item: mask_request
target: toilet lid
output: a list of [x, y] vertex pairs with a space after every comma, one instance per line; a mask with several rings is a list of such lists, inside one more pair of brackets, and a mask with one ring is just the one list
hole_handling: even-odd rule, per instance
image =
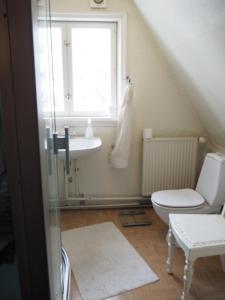
[[159, 191], [152, 194], [152, 201], [159, 205], [169, 207], [184, 207], [188, 208], [189, 207], [193, 207], [202, 205], [205, 201], [203, 197], [198, 193], [194, 190], [190, 189], [181, 189], [179, 190], [169, 190]]

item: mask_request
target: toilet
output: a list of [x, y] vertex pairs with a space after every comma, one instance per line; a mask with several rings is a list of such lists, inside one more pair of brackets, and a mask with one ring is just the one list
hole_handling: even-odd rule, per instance
[[171, 213], [188, 214], [186, 213], [195, 214], [205, 214], [220, 213], [222, 205], [225, 203], [225, 156], [219, 153], [208, 153], [205, 158], [195, 190], [187, 188], [188, 189], [168, 190], [159, 191], [153, 193], [151, 198], [154, 210], [158, 215], [165, 223], [169, 224], [169, 214]]

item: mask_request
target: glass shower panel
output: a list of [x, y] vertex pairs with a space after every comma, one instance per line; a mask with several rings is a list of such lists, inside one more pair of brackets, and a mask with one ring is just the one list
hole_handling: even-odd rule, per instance
[[58, 173], [57, 158], [53, 151], [52, 133], [56, 131], [55, 109], [59, 107], [59, 103], [55, 101], [54, 89], [53, 66], [52, 44], [50, 14], [50, 3], [47, 1], [32, 1], [32, 7], [33, 19], [35, 20], [33, 24], [34, 42], [35, 65], [37, 98], [39, 133], [40, 155], [41, 161], [43, 194], [45, 213], [46, 235], [48, 251], [49, 277], [51, 292], [51, 300], [61, 300], [63, 296], [61, 271], [62, 265], [61, 239], [60, 220], [60, 216], [58, 190]]
[[[41, 99], [40, 100], [42, 104], [43, 110], [46, 114], [52, 111], [52, 104], [49, 100], [51, 97], [50, 93], [53, 87], [54, 93], [54, 101], [55, 111], [60, 112], [64, 112], [64, 95], [63, 72], [63, 66], [62, 43], [62, 28], [51, 27], [51, 42], [53, 51], [52, 52], [52, 58], [49, 62], [49, 45], [45, 43], [48, 39], [49, 32], [46, 28], [46, 25], [44, 21], [39, 21], [38, 34], [38, 39], [40, 47], [39, 49], [40, 53], [39, 52], [40, 73], [42, 77], [40, 84]], [[54, 80], [51, 80], [46, 70], [53, 67], [54, 75]], [[48, 88], [51, 87], [51, 90]]]

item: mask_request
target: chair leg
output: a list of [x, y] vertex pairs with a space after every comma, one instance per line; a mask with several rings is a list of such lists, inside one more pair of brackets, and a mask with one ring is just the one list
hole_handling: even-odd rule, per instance
[[222, 269], [224, 273], [225, 271], [225, 255], [221, 255], [220, 257]]
[[188, 298], [191, 282], [192, 277], [193, 273], [193, 265], [194, 261], [189, 260], [186, 256], [185, 262], [184, 273], [183, 280], [184, 278], [184, 287], [181, 298], [183, 300], [187, 300]]
[[174, 249], [175, 241], [172, 231], [172, 229], [170, 228], [167, 235], [168, 250], [167, 267], [167, 272], [170, 274], [172, 274], [172, 267], [173, 263]]

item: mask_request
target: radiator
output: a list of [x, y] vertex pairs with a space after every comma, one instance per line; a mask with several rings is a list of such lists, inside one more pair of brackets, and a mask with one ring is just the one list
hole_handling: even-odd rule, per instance
[[153, 192], [167, 189], [188, 188], [192, 188], [195, 186], [197, 154], [198, 144], [198, 139], [190, 137], [191, 138], [161, 138], [143, 139], [143, 151], [142, 174], [142, 196], [150, 196]]

